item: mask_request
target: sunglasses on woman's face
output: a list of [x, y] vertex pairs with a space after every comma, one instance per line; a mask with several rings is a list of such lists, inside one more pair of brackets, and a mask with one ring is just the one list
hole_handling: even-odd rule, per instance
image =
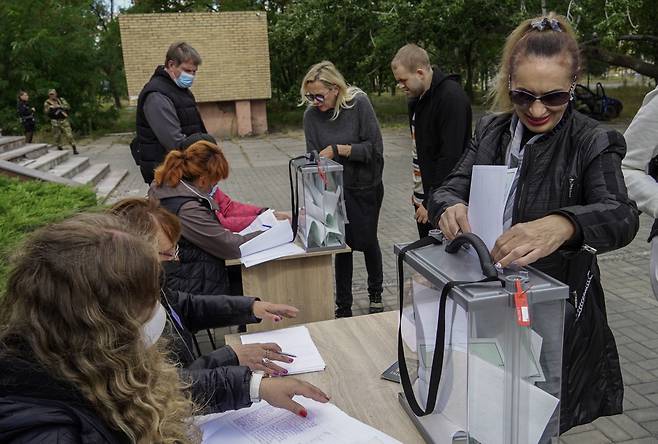
[[558, 107], [564, 105], [569, 102], [571, 95], [571, 91], [561, 91], [553, 92], [539, 96], [536, 96], [525, 91], [511, 89], [509, 92], [510, 101], [515, 105], [525, 108], [530, 107], [538, 99], [545, 107]]
[[309, 93], [305, 94], [305, 97], [308, 101], [312, 103], [316, 102], [320, 104], [324, 103], [325, 99], [325, 95], [323, 94], [312, 94]]

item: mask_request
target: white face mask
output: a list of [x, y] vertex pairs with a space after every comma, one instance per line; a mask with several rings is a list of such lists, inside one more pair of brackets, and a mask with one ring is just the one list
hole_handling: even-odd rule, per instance
[[153, 315], [150, 320], [145, 323], [141, 328], [142, 338], [147, 348], [148, 348], [155, 344], [160, 337], [164, 329], [166, 321], [166, 313], [164, 307], [158, 302]]

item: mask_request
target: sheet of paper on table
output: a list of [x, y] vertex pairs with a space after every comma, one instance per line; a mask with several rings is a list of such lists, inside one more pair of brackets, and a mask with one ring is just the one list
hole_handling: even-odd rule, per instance
[[254, 404], [248, 408], [229, 412], [195, 417], [195, 422], [203, 431], [203, 444], [267, 444], [271, 443], [284, 444], [399, 444], [397, 440], [351, 417], [331, 403], [324, 404], [297, 395], [294, 399], [308, 410], [308, 415], [305, 419], [285, 410], [273, 407], [263, 401]]
[[246, 256], [240, 258], [241, 263], [248, 268], [252, 266], [280, 258], [299, 254], [303, 254], [305, 250], [294, 242], [288, 242], [288, 243]]
[[288, 370], [288, 375], [320, 371], [324, 370], [326, 366], [325, 362], [319, 352], [312, 339], [308, 330], [305, 326], [299, 326], [290, 328], [247, 334], [241, 335], [241, 344], [266, 343], [271, 342], [276, 343], [281, 347], [282, 351], [296, 356], [292, 363], [284, 363], [277, 361], [276, 364]]
[[243, 257], [285, 244], [290, 243], [293, 239], [293, 235], [291, 226], [289, 220], [282, 220], [284, 221], [279, 221], [270, 228], [239, 246], [242, 258]]

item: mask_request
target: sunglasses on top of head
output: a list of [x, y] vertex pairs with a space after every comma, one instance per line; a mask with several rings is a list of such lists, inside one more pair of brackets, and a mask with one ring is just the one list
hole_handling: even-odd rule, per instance
[[308, 93], [304, 95], [306, 96], [305, 97], [309, 102], [313, 103], [316, 102], [320, 104], [324, 103], [325, 99], [325, 95], [323, 94], [315, 94]]

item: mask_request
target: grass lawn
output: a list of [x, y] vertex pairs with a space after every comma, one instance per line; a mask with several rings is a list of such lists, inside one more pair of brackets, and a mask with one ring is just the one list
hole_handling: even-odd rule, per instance
[[25, 235], [35, 229], [48, 223], [59, 221], [77, 212], [96, 207], [97, 203], [95, 193], [91, 187], [71, 187], [63, 185], [36, 181], [21, 181], [0, 176], [0, 188], [2, 192], [0, 196], [0, 297], [4, 294], [7, 275], [9, 270], [8, 263], [10, 255], [14, 253]]

